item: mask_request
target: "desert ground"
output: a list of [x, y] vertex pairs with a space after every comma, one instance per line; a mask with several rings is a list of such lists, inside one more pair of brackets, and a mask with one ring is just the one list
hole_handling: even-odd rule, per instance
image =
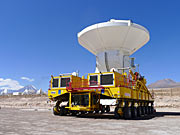
[[160, 92], [154, 92], [155, 100], [156, 114], [150, 117], [145, 115], [145, 117], [132, 120], [115, 119], [112, 112], [103, 115], [99, 114], [95, 115], [89, 114], [90, 115], [70, 116], [54, 116], [51, 109], [54, 104], [53, 102], [48, 102], [48, 99], [46, 95], [22, 96], [0, 96], [0, 135], [27, 135], [25, 134], [44, 135], [48, 134], [51, 135], [67, 135], [71, 134], [86, 135], [109, 135], [126, 134], [155, 135], [153, 134], [160, 135], [162, 134], [167, 135], [180, 135], [180, 97], [176, 94], [172, 95], [166, 94], [161, 93], [168, 93], [161, 90]]
[[158, 112], [156, 117], [144, 119], [132, 120], [126, 120], [120, 119], [118, 120], [114, 119], [112, 115], [94, 116], [81, 116], [77, 117], [67, 116], [56, 116], [52, 115], [51, 111], [46, 109], [8, 109], [2, 108], [0, 111], [0, 134], [5, 135], [45, 135], [76, 135], [74, 134], [83, 135], [109, 135], [128, 134], [135, 135], [133, 134], [146, 135], [163, 135], [161, 134], [168, 135], [180, 135], [180, 113], [176, 112]]

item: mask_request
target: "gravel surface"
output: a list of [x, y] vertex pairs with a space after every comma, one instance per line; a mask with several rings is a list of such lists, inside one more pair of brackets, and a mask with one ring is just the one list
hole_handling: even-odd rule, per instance
[[77, 135], [75, 134], [82, 135], [112, 135], [127, 134], [136, 135], [134, 134], [143, 135], [180, 135], [180, 112], [157, 112], [156, 118], [154, 117], [143, 119], [132, 120], [114, 119], [112, 114], [103, 115], [95, 116], [85, 115], [80, 117], [64, 116], [56, 116], [52, 115], [52, 112], [48, 109], [16, 109], [0, 108], [0, 135]]

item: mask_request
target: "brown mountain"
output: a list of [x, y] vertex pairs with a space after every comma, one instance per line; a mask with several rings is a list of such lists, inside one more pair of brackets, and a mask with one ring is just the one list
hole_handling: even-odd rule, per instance
[[162, 79], [164, 80], [159, 80], [155, 82], [148, 85], [148, 88], [167, 88], [180, 87], [180, 82], [176, 82], [171, 79]]

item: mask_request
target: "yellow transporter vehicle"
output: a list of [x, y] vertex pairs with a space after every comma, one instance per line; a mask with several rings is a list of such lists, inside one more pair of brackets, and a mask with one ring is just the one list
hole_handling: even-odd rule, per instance
[[[95, 24], [87, 27], [81, 31], [77, 35], [79, 44], [96, 56], [96, 68], [95, 73], [89, 73], [86, 78], [84, 76], [80, 77], [71, 74], [52, 77], [50, 83], [51, 85], [48, 91], [48, 97], [52, 100], [57, 102], [53, 110], [54, 114], [61, 115], [75, 115], [81, 113], [100, 113], [109, 112], [111, 103], [106, 104], [102, 101], [107, 99], [111, 100], [116, 101], [114, 112], [116, 118], [122, 117], [128, 119], [142, 116], [146, 114], [151, 114], [154, 112], [153, 103], [154, 102], [151, 95], [146, 86], [146, 79], [136, 72], [135, 73], [131, 72], [136, 70], [136, 65], [134, 65], [134, 58], [130, 58], [131, 55], [147, 43], [150, 39], [149, 32], [146, 28], [142, 26], [132, 22], [131, 20], [116, 20], [112, 19], [109, 21]], [[61, 102], [66, 102], [66, 105], [62, 105]], [[124, 71], [128, 69], [128, 71]]]
[[[123, 74], [116, 72], [90, 73], [89, 73], [86, 80], [84, 76], [81, 78], [77, 76], [71, 75], [68, 76], [66, 75], [51, 77], [50, 85], [50, 89], [48, 91], [48, 96], [50, 100], [56, 101], [56, 105], [53, 109], [54, 115], [76, 115], [76, 114], [89, 112], [90, 113], [97, 113], [101, 112], [102, 113], [110, 111], [110, 105], [104, 105], [100, 104], [100, 100], [105, 99], [116, 99], [116, 103], [114, 113], [115, 117], [118, 118], [122, 117], [128, 119], [133, 118], [140, 117], [146, 114], [148, 115], [154, 112], [153, 101], [152, 97], [146, 86], [146, 80], [136, 72], [137, 73], [133, 73], [130, 69], [129, 71], [129, 75]], [[66, 101], [67, 105], [61, 107], [61, 103]]]

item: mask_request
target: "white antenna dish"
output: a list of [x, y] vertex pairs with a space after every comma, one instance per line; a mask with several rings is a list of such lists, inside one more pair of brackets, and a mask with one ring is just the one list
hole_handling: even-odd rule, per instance
[[88, 27], [84, 29], [80, 32], [78, 34], [78, 40], [80, 44], [81, 45], [95, 55], [96, 55], [96, 71], [99, 72], [106, 72], [113, 68], [122, 68], [129, 67], [130, 65], [130, 61], [129, 56], [146, 44], [149, 40], [150, 36], [148, 30], [142, 26], [139, 25], [131, 22], [130, 20], [117, 20], [111, 19], [110, 21], [102, 23], [95, 24]]

